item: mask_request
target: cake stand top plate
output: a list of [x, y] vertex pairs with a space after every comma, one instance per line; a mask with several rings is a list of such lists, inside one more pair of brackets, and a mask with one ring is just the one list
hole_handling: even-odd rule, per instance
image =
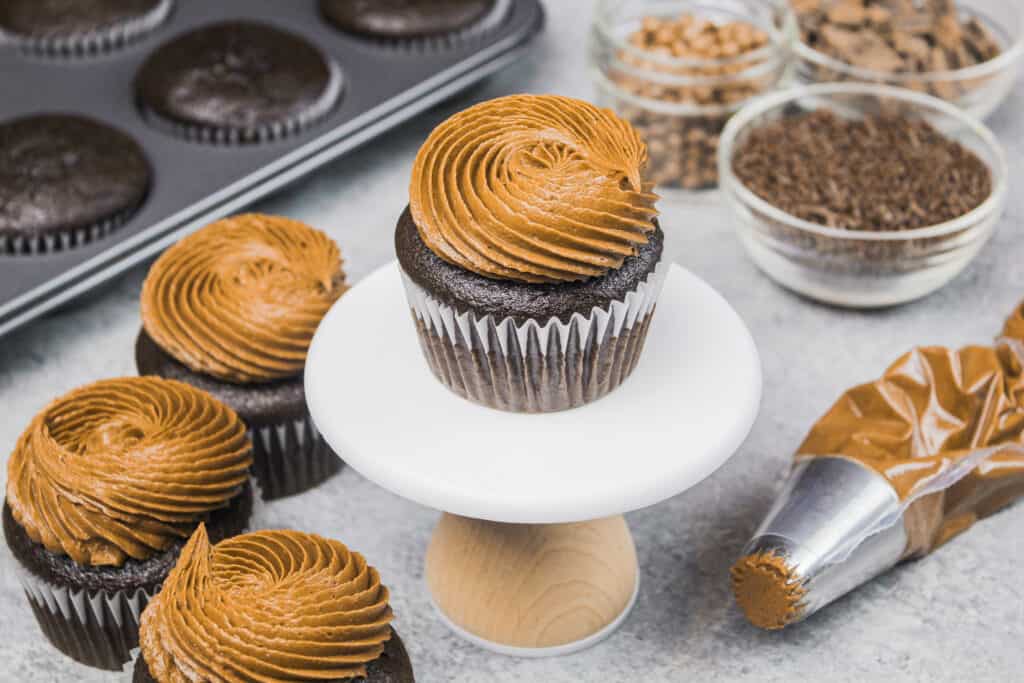
[[760, 404], [762, 376], [757, 350], [747, 328], [729, 304], [705, 282], [678, 266], [671, 266], [641, 359], [632, 376], [605, 398], [577, 409], [551, 414], [513, 414], [478, 406], [453, 394], [433, 376], [422, 356], [397, 263], [393, 262], [362, 280], [329, 311], [316, 334], [307, 359], [305, 384], [310, 413], [324, 438], [355, 470], [388, 490], [426, 506], [464, 516], [509, 523], [558, 523], [591, 520], [649, 506], [693, 487], [719, 468], [739, 447], [753, 425]]

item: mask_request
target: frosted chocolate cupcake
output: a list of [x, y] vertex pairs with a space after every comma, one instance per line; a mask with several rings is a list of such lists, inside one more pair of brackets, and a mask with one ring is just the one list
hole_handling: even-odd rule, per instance
[[149, 164], [140, 146], [125, 133], [85, 117], [59, 114], [41, 114], [16, 119], [0, 125], [0, 255], [36, 255], [80, 247], [105, 236], [126, 222], [143, 203], [150, 185], [151, 173]]
[[249, 522], [253, 497], [248, 482], [251, 452], [243, 423], [231, 410], [204, 393], [182, 383], [153, 378], [129, 378], [100, 381], [69, 393], [46, 407], [22, 434], [9, 460], [3, 523], [6, 542], [18, 563], [27, 598], [45, 635], [61, 651], [84, 664], [119, 671], [136, 645], [141, 610], [167, 577], [187, 539], [202, 522], [216, 540], [241, 533]]
[[334, 25], [343, 31], [373, 38], [406, 39], [443, 35], [465, 29], [482, 20], [495, 6], [497, 0], [320, 0], [321, 13]]
[[382, 585], [378, 572], [340, 542], [293, 531], [268, 531], [243, 535], [212, 546], [204, 528], [194, 534], [160, 593], [144, 611], [140, 633], [141, 651], [134, 673], [134, 683], [161, 683], [259, 681], [266, 683], [316, 681], [379, 683], [414, 683], [411, 664], [403, 645], [392, 629], [388, 589]]
[[550, 412], [575, 407], [600, 398], [618, 386], [637, 365], [663, 280], [660, 268], [664, 236], [657, 223], [653, 185], [644, 178], [647, 152], [635, 129], [609, 111], [565, 97], [521, 95], [501, 98], [477, 105], [447, 120], [434, 130], [416, 157], [410, 190], [410, 206], [397, 222], [396, 246], [413, 315], [428, 364], [439, 380], [460, 396], [494, 408], [518, 412]]
[[139, 39], [163, 23], [172, 10], [172, 0], [35, 0], [5, 0], [0, 5], [0, 42], [10, 42], [30, 51], [56, 55], [76, 55], [103, 52]]
[[136, 89], [142, 112], [150, 122], [184, 138], [204, 142], [226, 144], [259, 143], [293, 134], [325, 116], [339, 99], [342, 83], [340, 70], [325, 54], [302, 37], [265, 24], [242, 21], [232, 21], [203, 27], [173, 39], [155, 51], [142, 66], [136, 78]]
[[304, 224], [281, 217], [248, 214], [217, 221], [174, 245], [154, 263], [145, 281], [141, 298], [143, 329], [135, 345], [138, 372], [181, 380], [212, 394], [236, 411], [250, 428], [254, 447], [254, 472], [265, 499], [273, 499], [307, 490], [339, 471], [342, 464], [317, 433], [305, 404], [303, 374], [308, 346], [324, 314], [346, 289], [339, 247], [323, 233]]

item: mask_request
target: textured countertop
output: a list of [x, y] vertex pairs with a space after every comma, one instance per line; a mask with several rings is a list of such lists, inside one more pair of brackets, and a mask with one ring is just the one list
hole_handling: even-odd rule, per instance
[[[560, 681], [838, 681], [889, 680], [1018, 681], [1024, 637], [1024, 533], [1024, 504], [992, 518], [926, 559], [894, 570], [802, 624], [781, 633], [763, 633], [747, 625], [732, 602], [726, 571], [769, 506], [792, 453], [811, 424], [847, 386], [876, 377], [891, 360], [918, 343], [958, 345], [989, 340], [1024, 293], [1024, 89], [1022, 80], [1007, 104], [988, 121], [1009, 149], [1012, 201], [995, 237], [965, 273], [937, 294], [913, 304], [876, 313], [847, 312], [810, 303], [775, 286], [752, 266], [731, 230], [728, 213], [712, 203], [668, 210], [664, 223], [682, 263], [715, 286], [745, 318], [761, 350], [766, 380], [762, 413], [746, 443], [729, 464], [695, 490], [627, 517], [636, 538], [642, 570], [639, 603], [620, 631], [598, 647], [566, 658], [536, 661], [512, 659], [479, 650], [454, 636], [432, 613], [423, 581], [423, 556], [437, 512], [408, 503], [349, 471], [311, 493], [267, 506], [266, 522], [338, 537], [365, 554], [392, 587], [397, 621], [421, 682]], [[583, 50], [591, 5], [586, 1], [548, 0], [549, 24], [529, 59], [254, 208], [299, 218], [329, 232], [342, 246], [351, 280], [357, 280], [392, 258], [392, 230], [407, 199], [408, 173], [417, 148], [434, 124], [472, 102], [512, 92], [544, 92], [591, 97]], [[0, 451], [9, 452], [25, 424], [52, 398], [88, 381], [134, 373], [132, 346], [139, 324], [137, 298], [145, 269], [137, 269], [69, 311], [48, 318], [0, 340]], [[16, 581], [9, 552], [2, 545], [0, 553], [0, 681], [116, 681], [115, 677], [79, 667], [53, 650], [39, 632]], [[664, 444], [686, 458], [686, 444]]]

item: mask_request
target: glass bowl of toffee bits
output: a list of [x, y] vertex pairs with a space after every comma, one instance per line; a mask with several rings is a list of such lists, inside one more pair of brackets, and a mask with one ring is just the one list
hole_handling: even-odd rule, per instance
[[867, 308], [899, 304], [925, 296], [949, 282], [969, 264], [991, 236], [1004, 209], [1007, 195], [1007, 159], [993, 134], [974, 117], [941, 99], [904, 89], [872, 84], [845, 83], [804, 86], [762, 97], [732, 118], [723, 133], [719, 159], [723, 195], [736, 215], [738, 235], [755, 263], [777, 283], [813, 299], [836, 305]]
[[659, 195], [689, 197], [688, 192], [718, 187], [717, 150], [721, 132], [729, 118], [749, 99], [774, 88], [785, 72], [795, 31], [793, 14], [784, 0], [598, 0], [589, 45], [590, 66], [599, 105], [610, 108], [635, 126], [648, 144], [651, 179], [657, 184]]
[[888, 84], [927, 93], [956, 104], [975, 116], [985, 118], [997, 108], [1012, 90], [1024, 48], [1024, 3], [1019, 0], [791, 0], [800, 35], [794, 46], [796, 81], [803, 83], [854, 81]]

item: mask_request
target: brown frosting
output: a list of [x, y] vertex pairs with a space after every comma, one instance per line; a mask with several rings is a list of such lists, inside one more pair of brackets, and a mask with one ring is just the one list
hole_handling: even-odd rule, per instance
[[339, 247], [323, 233], [301, 223], [281, 217], [250, 214], [220, 220], [191, 235], [166, 251], [153, 265], [144, 284], [140, 303], [145, 331], [163, 350], [194, 371], [235, 383], [259, 383], [294, 376], [302, 372], [309, 346], [322, 317], [346, 289]]
[[1010, 339], [1016, 340], [1020, 342], [1024, 342], [1024, 302], [1017, 307], [1012, 315], [1008, 319], [1004, 327], [1003, 336]]
[[620, 267], [654, 229], [656, 195], [643, 175], [648, 158], [647, 149], [636, 130], [610, 111], [576, 99], [552, 96], [515, 95], [484, 102], [451, 117], [434, 130], [416, 156], [410, 188], [410, 209], [424, 243], [442, 259], [485, 277], [536, 283], [576, 281], [598, 276]]
[[955, 351], [939, 347], [919, 348], [897, 360], [879, 380], [850, 389], [817, 423], [798, 450], [797, 458], [836, 455], [850, 458], [877, 471], [889, 481], [903, 501], [925, 490], [929, 482], [981, 449], [992, 449], [992, 454], [953, 487], [915, 500], [904, 517], [909, 536], [908, 555], [924, 554], [1024, 494], [1024, 407], [1019, 364], [1013, 365], [1004, 349], [974, 346]]
[[222, 507], [241, 492], [253, 460], [245, 426], [234, 412], [202, 391], [176, 381], [147, 377], [106, 380], [88, 385], [59, 398], [37, 415], [21, 436], [8, 462], [7, 500], [14, 518], [32, 539], [53, 552], [64, 553], [81, 565], [122, 565], [127, 557], [142, 561], [167, 548], [176, 539], [187, 538], [205, 514]]
[[769, 630], [778, 630], [798, 620], [803, 612], [803, 601], [806, 591], [795, 572], [784, 559], [770, 553], [759, 553], [741, 558], [731, 569], [731, 579], [737, 603], [754, 625]]
[[375, 569], [340, 542], [294, 531], [265, 531], [234, 537], [212, 547], [202, 525], [186, 546], [158, 596], [148, 605], [141, 618], [140, 641], [143, 656], [154, 678], [161, 683], [180, 683], [206, 681], [251, 682], [335, 680], [366, 676], [366, 664], [379, 658], [390, 635], [389, 593]]

